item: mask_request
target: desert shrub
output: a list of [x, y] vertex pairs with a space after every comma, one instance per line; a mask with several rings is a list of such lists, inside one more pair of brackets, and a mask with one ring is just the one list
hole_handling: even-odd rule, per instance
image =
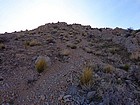
[[87, 34], [88, 33], [84, 32], [83, 31], [82, 36], [86, 37], [84, 36], [87, 36]]
[[81, 74], [80, 83], [83, 87], [84, 86], [91, 88], [93, 83], [93, 72], [91, 67], [86, 67], [84, 70], [82, 76]]
[[25, 41], [24, 43], [26, 47], [29, 46], [36, 46], [41, 44], [36, 40], [34, 39], [30, 41]]
[[140, 58], [140, 53], [138, 52], [134, 52], [130, 55], [130, 59], [135, 60], [139, 60]]
[[38, 73], [40, 73], [44, 71], [47, 67], [48, 66], [46, 61], [45, 58], [41, 58], [36, 62], [35, 66]]
[[113, 54], [117, 53], [118, 50], [119, 52], [119, 48], [115, 47], [107, 49]]
[[131, 27], [130, 27], [126, 29], [129, 30], [127, 31], [131, 33], [131, 32], [135, 30]]
[[71, 55], [70, 54], [70, 50], [66, 49], [62, 50], [60, 53], [60, 55], [65, 56]]
[[0, 49], [4, 49], [5, 47], [6, 46], [2, 43], [0, 43]]
[[140, 32], [140, 29], [138, 29], [137, 28], [136, 33]]
[[25, 46], [29, 46], [30, 42], [28, 41], [26, 41], [24, 42]]
[[128, 71], [130, 67], [128, 64], [126, 64], [121, 68], [124, 69], [126, 71]]
[[86, 47], [82, 49], [84, 50], [88, 53], [93, 53], [92, 49], [88, 48], [90, 47]]
[[74, 45], [75, 44], [79, 44], [81, 41], [81, 39], [75, 39]]
[[31, 31], [30, 30], [29, 35], [33, 35], [37, 33], [33, 31]]
[[39, 45], [39, 42], [38, 41], [34, 39], [35, 40], [31, 40], [29, 43], [29, 46], [34, 46]]
[[69, 42], [69, 43], [66, 44], [68, 48], [69, 47], [72, 49], [76, 49], [78, 47], [76, 45]]
[[48, 44], [49, 43], [55, 43], [55, 40], [52, 38], [54, 37], [48, 36], [46, 40]]
[[0, 95], [0, 105], [2, 105], [2, 97]]
[[91, 41], [87, 44], [92, 47], [93, 45], [94, 47], [94, 42], [92, 41]]
[[114, 68], [112, 65], [107, 64], [106, 66], [105, 64], [104, 71], [106, 73], [112, 73]]
[[51, 32], [51, 34], [56, 34], [57, 33], [57, 29], [53, 29]]

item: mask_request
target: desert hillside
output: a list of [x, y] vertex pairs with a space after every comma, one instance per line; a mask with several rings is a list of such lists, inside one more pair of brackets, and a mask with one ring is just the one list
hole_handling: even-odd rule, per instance
[[57, 23], [49, 23], [41, 26], [35, 29], [17, 32], [0, 34], [0, 105], [140, 105], [140, 30], [127, 29], [117, 28], [113, 29], [109, 28], [93, 28], [89, 26], [85, 26], [78, 24], [68, 24], [64, 22], [59, 22]]

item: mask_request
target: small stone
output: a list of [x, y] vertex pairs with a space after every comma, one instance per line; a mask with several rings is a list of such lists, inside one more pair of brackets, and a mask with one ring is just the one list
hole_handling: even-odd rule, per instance
[[88, 105], [95, 105], [93, 101]]
[[3, 103], [2, 105], [11, 105], [8, 103], [3, 104], [5, 103]]
[[90, 48], [86, 47], [83, 49], [88, 53], [93, 53], [93, 52]]
[[64, 103], [68, 102], [72, 101], [71, 100], [67, 98], [67, 99], [64, 100]]
[[103, 103], [99, 103], [99, 105], [103, 105]]
[[72, 49], [76, 49], [78, 47], [76, 45], [70, 42], [66, 42], [68, 43], [66, 44], [68, 48], [69, 47]]
[[47, 102], [43, 103], [46, 105], [49, 105], [49, 103]]
[[71, 95], [76, 95], [78, 91], [77, 86], [73, 85], [69, 87], [67, 92]]
[[71, 98], [71, 95], [67, 95], [62, 98], [66, 99]]
[[62, 100], [64, 95], [60, 95], [58, 98], [59, 101]]
[[40, 98], [40, 100], [45, 100], [46, 96], [45, 98], [45, 95], [41, 95]]
[[87, 95], [87, 99], [92, 99], [96, 92], [97, 91], [90, 91], [92, 92], [88, 92]]

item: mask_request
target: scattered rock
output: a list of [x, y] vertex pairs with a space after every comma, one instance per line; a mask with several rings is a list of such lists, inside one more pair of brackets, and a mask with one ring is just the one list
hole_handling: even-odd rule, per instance
[[69, 95], [65, 95], [63, 98], [64, 100], [68, 98], [71, 98], [73, 96]]
[[41, 95], [40, 98], [40, 100], [44, 101], [46, 97], [44, 96], [46, 95]]
[[52, 37], [48, 37], [46, 40], [48, 45], [50, 43], [55, 43], [55, 41]]
[[8, 103], [4, 103], [1, 105], [11, 105]]
[[76, 49], [78, 47], [76, 45], [69, 42], [66, 44], [68, 48], [69, 47], [72, 49]]
[[68, 94], [72, 95], [76, 95], [78, 92], [78, 87], [74, 85], [73, 85], [69, 87], [67, 91]]
[[58, 98], [59, 102], [60, 101], [63, 99], [64, 95], [60, 95]]
[[84, 50], [88, 53], [93, 53], [93, 52], [89, 47], [85, 47]]
[[96, 92], [97, 91], [90, 91], [92, 92], [88, 92], [87, 95], [87, 99], [89, 100], [93, 98]]

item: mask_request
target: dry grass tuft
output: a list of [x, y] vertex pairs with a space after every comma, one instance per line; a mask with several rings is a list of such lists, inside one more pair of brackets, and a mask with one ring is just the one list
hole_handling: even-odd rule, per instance
[[41, 58], [36, 62], [35, 66], [38, 73], [40, 73], [44, 71], [47, 67], [48, 66], [46, 61], [45, 58]]
[[84, 70], [84, 71], [80, 79], [80, 81], [81, 85], [86, 86], [92, 86], [93, 82], [93, 72], [91, 67], [86, 67]]
[[30, 41], [26, 41], [24, 42], [25, 46], [25, 47], [29, 46], [33, 47], [31, 46], [36, 46], [41, 44], [35, 39], [34, 39]]
[[29, 46], [33, 46], [40, 45], [40, 43], [38, 41], [34, 39], [35, 40], [31, 40], [29, 43]]

